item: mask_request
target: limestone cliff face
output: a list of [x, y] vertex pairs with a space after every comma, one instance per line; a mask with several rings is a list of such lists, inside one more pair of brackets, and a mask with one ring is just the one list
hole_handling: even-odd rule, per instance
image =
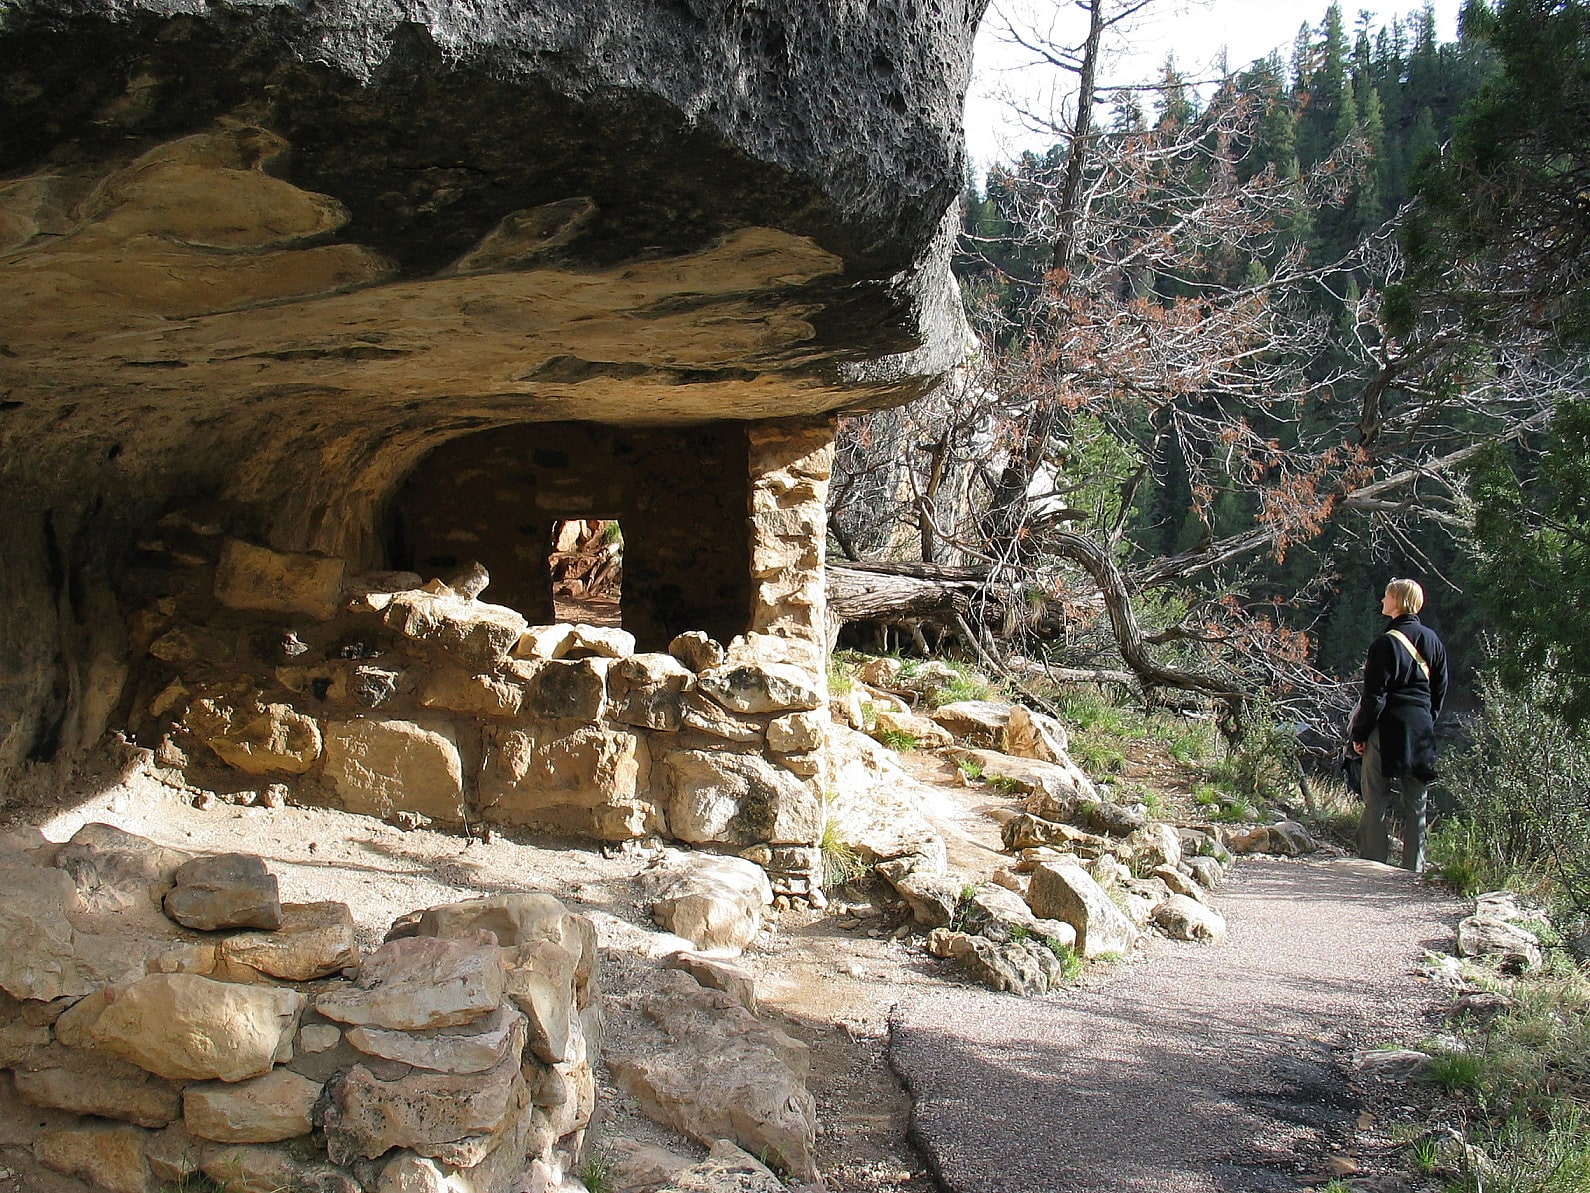
[[333, 1], [315, 4], [22, 0], [0, 10], [0, 602], [0, 769], [86, 745], [114, 720], [127, 647], [119, 609], [169, 592], [138, 590], [148, 551], [171, 549], [157, 524], [175, 510], [277, 548], [339, 554], [355, 566], [382, 566], [387, 508], [404, 477], [438, 445], [471, 432], [551, 420], [647, 425], [786, 419], [908, 399], [932, 385], [966, 350], [966, 332], [946, 260], [962, 169], [960, 114], [974, 27], [986, 0], [695, 0]]

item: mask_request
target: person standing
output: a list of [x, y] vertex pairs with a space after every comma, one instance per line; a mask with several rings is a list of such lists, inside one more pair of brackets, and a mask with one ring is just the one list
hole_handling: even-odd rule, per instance
[[1362, 792], [1365, 803], [1356, 838], [1360, 857], [1381, 862], [1389, 861], [1390, 844], [1387, 821], [1393, 810], [1393, 789], [1404, 820], [1402, 867], [1418, 873], [1424, 865], [1427, 785], [1435, 778], [1436, 748], [1434, 726], [1446, 698], [1448, 675], [1446, 651], [1438, 636], [1417, 618], [1425, 600], [1421, 585], [1410, 579], [1393, 579], [1385, 589], [1380, 611], [1392, 621], [1370, 646], [1366, 660], [1361, 698], [1349, 732], [1354, 749], [1362, 756]]

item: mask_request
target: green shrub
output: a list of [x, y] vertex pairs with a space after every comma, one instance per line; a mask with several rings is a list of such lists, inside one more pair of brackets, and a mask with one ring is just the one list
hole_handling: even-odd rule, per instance
[[824, 824], [819, 843], [820, 852], [823, 868], [823, 885], [825, 889], [836, 890], [858, 879], [865, 874], [868, 868], [855, 847], [841, 837], [837, 824], [829, 819]]
[[1041, 941], [1058, 959], [1061, 967], [1059, 976], [1061, 981], [1068, 984], [1073, 983], [1079, 978], [1085, 966], [1084, 959], [1074, 946], [1062, 942], [1052, 936], [1044, 936]]
[[1484, 709], [1468, 748], [1447, 759], [1447, 785], [1457, 805], [1456, 817], [1433, 835], [1431, 853], [1441, 872], [1461, 890], [1496, 889], [1504, 886], [1537, 894], [1565, 921], [1590, 918], [1590, 730], [1571, 728], [1547, 711], [1549, 679], [1540, 678], [1533, 691], [1518, 694], [1501, 685], [1492, 671], [1480, 677]]

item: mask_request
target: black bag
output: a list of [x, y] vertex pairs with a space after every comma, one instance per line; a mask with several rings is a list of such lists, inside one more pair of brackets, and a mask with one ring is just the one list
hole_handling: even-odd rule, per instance
[[1342, 748], [1337, 764], [1343, 782], [1353, 794], [1362, 796], [1362, 756], [1357, 753], [1352, 743], [1348, 742]]

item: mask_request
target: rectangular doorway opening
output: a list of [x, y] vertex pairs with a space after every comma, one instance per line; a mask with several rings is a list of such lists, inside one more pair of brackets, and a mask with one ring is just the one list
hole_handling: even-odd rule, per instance
[[623, 534], [617, 519], [564, 519], [553, 524], [549, 565], [556, 621], [615, 627], [622, 626]]

